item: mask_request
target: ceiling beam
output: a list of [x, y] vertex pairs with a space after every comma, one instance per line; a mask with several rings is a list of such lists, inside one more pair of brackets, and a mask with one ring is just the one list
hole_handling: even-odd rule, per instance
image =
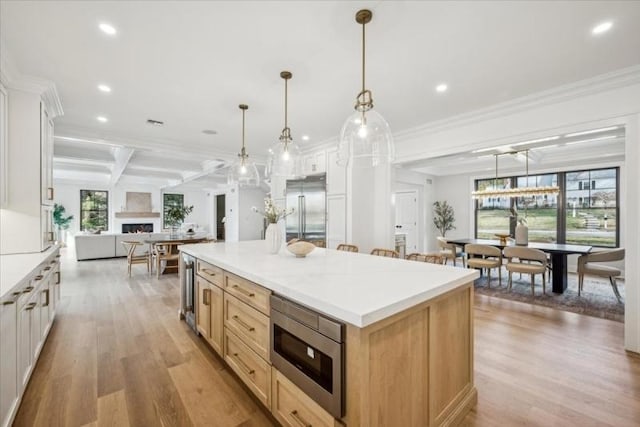
[[111, 172], [110, 187], [116, 184], [120, 179], [135, 150], [123, 147], [119, 147], [114, 149], [114, 163], [112, 167]]

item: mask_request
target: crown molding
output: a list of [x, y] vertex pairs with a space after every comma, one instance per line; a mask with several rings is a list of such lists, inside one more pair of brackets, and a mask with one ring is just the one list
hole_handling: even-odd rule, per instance
[[605, 91], [633, 85], [640, 83], [640, 64], [593, 77], [535, 93], [480, 109], [431, 122], [415, 127], [397, 132], [393, 135], [396, 143], [415, 138], [423, 135], [442, 131], [488, 120], [511, 115], [518, 112], [596, 94]]

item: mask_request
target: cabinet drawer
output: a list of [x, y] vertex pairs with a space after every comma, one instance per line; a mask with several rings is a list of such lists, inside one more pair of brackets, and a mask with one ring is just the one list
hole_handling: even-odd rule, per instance
[[225, 327], [224, 332], [225, 341], [224, 344], [224, 359], [243, 381], [266, 406], [270, 408], [271, 398], [271, 366], [246, 345], [235, 334]]
[[284, 426], [299, 427], [303, 426], [322, 427], [332, 427], [341, 425], [327, 412], [277, 370], [273, 367], [272, 372], [272, 400], [271, 411], [275, 418]]
[[268, 361], [270, 360], [269, 353], [269, 327], [270, 323], [268, 317], [236, 298], [226, 293], [224, 294], [224, 326], [228, 328], [244, 341], [244, 343], [254, 350], [259, 356]]
[[202, 261], [198, 259], [196, 264], [197, 266], [197, 274], [212, 283], [222, 288], [223, 284], [224, 273], [222, 269], [206, 262]]
[[270, 302], [269, 297], [271, 292], [264, 288], [245, 279], [230, 273], [225, 273], [224, 290], [232, 294], [242, 301], [250, 305], [265, 314], [269, 316], [270, 308]]

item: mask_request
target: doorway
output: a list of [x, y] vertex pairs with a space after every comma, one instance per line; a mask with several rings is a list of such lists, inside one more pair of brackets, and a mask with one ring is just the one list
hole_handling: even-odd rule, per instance
[[220, 241], [224, 241], [225, 239], [226, 201], [226, 194], [221, 194], [216, 196], [216, 240]]
[[406, 234], [406, 253], [418, 252], [417, 220], [418, 216], [418, 192], [414, 190], [395, 192], [395, 230], [396, 234]]

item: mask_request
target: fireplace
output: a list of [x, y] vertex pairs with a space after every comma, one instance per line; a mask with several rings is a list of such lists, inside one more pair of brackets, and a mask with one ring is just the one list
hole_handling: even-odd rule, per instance
[[153, 233], [154, 229], [153, 223], [133, 223], [129, 224], [122, 224], [122, 233]]

